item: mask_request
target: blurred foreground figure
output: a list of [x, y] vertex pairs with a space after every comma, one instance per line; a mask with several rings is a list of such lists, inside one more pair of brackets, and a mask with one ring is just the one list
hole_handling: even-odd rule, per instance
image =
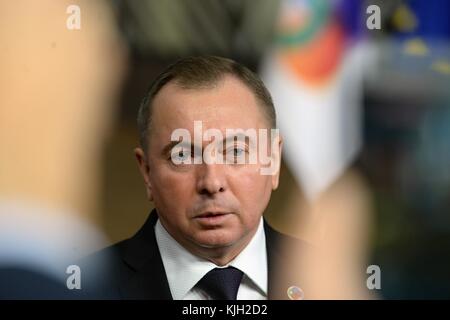
[[[112, 13], [104, 3], [99, 1], [1, 1], [0, 6], [0, 19], [3, 23], [0, 33], [2, 48], [0, 52], [0, 280], [0, 299], [45, 298], [68, 298], [74, 293], [66, 285], [66, 280], [74, 271], [67, 268], [77, 257], [102, 246], [103, 238], [91, 225], [96, 219], [96, 203], [99, 193], [99, 170], [102, 145], [114, 115], [115, 94], [119, 86], [124, 69], [124, 53], [114, 27]], [[72, 14], [79, 14], [80, 25], [76, 23]]]
[[294, 197], [289, 200], [288, 211], [293, 211], [288, 215], [299, 217], [295, 231], [297, 236], [311, 244], [314, 249], [308, 250], [297, 249], [294, 243], [283, 246], [283, 256], [288, 257], [279, 263], [277, 271], [280, 283], [285, 283], [284, 279], [292, 279], [287, 294], [292, 300], [313, 299], [368, 299], [377, 297], [366, 287], [367, 279], [370, 275], [366, 274], [370, 234], [372, 230], [371, 207], [369, 190], [364, 180], [359, 173], [353, 170], [349, 170], [315, 200], [311, 202], [304, 201], [301, 197]]

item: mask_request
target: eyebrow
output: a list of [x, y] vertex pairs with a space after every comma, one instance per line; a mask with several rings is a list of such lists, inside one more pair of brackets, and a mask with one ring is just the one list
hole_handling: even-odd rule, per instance
[[161, 154], [164, 156], [171, 153], [172, 149], [176, 146], [180, 145], [181, 147], [188, 148], [192, 151], [192, 150], [196, 148], [194, 144], [192, 143], [188, 143], [184, 141], [172, 141], [166, 145], [162, 150]]
[[162, 150], [161, 154], [164, 156], [168, 154], [172, 149], [172, 148], [180, 143], [184, 144], [183, 143], [182, 141], [171, 141], [171, 142], [164, 146], [164, 148]]
[[242, 141], [247, 142], [247, 138], [250, 139], [251, 137], [242, 133], [238, 133], [236, 134], [230, 135], [224, 139], [223, 138], [222, 143], [234, 142], [236, 138], [238, 141]]

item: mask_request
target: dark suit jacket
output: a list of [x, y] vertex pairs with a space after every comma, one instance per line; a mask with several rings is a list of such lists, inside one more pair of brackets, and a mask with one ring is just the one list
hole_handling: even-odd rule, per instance
[[[131, 238], [118, 243], [84, 259], [80, 262], [82, 271], [82, 291], [88, 294], [89, 298], [93, 296], [104, 299], [144, 299], [163, 300], [172, 299], [165, 271], [157, 244], [154, 229], [158, 216], [155, 209], [153, 210], [142, 228]], [[292, 283], [275, 283], [274, 264], [284, 261], [282, 254], [279, 248], [280, 241], [287, 242], [294, 241], [302, 247], [308, 247], [299, 240], [281, 234], [273, 229], [264, 221], [268, 262], [268, 291], [269, 299], [287, 299], [286, 289], [290, 286], [299, 284]], [[92, 272], [92, 265], [99, 265], [100, 260], [105, 267], [100, 268], [101, 272]]]

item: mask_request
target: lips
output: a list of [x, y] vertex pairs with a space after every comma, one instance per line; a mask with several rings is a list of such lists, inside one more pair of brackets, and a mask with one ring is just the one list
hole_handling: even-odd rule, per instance
[[216, 212], [205, 212], [195, 216], [195, 220], [201, 225], [204, 227], [209, 228], [216, 228], [226, 222], [232, 214], [231, 212], [220, 212], [214, 211]]
[[223, 216], [231, 213], [227, 212], [205, 212], [203, 213], [198, 215], [194, 218], [210, 218], [214, 217]]

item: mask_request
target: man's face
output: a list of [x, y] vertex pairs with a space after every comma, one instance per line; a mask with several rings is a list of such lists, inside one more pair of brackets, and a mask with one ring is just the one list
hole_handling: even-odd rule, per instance
[[[194, 164], [174, 164], [171, 157], [171, 148], [166, 148], [171, 142], [171, 135], [176, 129], [183, 128], [188, 130], [192, 138], [193, 148], [201, 147], [194, 142], [194, 121], [202, 121], [202, 131], [212, 128], [218, 129], [226, 139], [226, 129], [268, 129], [268, 123], [253, 93], [240, 81], [229, 75], [212, 88], [200, 89], [182, 89], [174, 83], [169, 83], [158, 93], [153, 101], [153, 110], [148, 152], [145, 156], [140, 148], [136, 149], [136, 155], [145, 180], [149, 199], [153, 201], [163, 225], [174, 238], [188, 249], [195, 252], [208, 248], [223, 248], [246, 245], [256, 231], [262, 214], [268, 203], [272, 190], [278, 186], [278, 169], [274, 175], [262, 175], [260, 171], [261, 164], [206, 163]], [[232, 143], [232, 154], [241, 152], [247, 148], [248, 144], [238, 146]], [[212, 141], [205, 141], [201, 138], [201, 146], [203, 150]], [[265, 142], [270, 152], [271, 144], [270, 140]], [[281, 142], [276, 144], [276, 148], [281, 152]], [[224, 152], [229, 154], [230, 150], [225, 148]]]

